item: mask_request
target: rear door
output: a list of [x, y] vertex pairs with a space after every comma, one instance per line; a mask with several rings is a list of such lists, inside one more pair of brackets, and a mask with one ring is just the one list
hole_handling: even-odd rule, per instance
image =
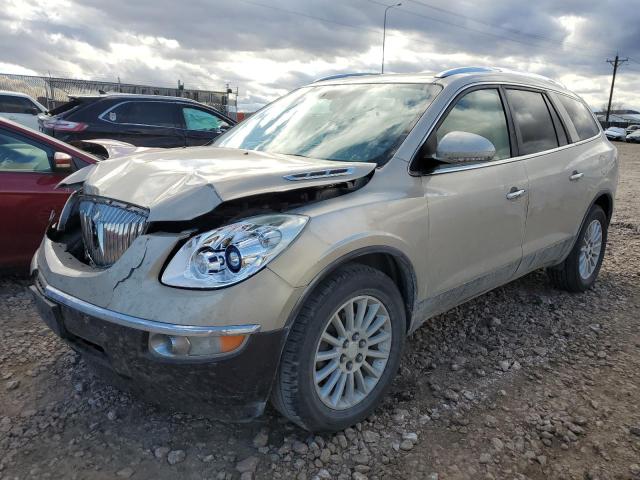
[[207, 144], [232, 126], [221, 117], [206, 109], [195, 106], [188, 105], [184, 105], [180, 107], [182, 119], [184, 123], [184, 132], [187, 146], [198, 146]]
[[2, 230], [0, 237], [0, 267], [26, 267], [42, 239], [52, 211], [60, 212], [70, 192], [65, 189], [55, 190], [55, 186], [64, 178], [65, 174], [57, 173], [52, 169], [54, 149], [8, 129], [0, 128], [0, 223]]
[[529, 177], [530, 191], [523, 251], [523, 260], [517, 274], [523, 274], [534, 269], [557, 263], [570, 248], [576, 235], [588, 204], [585, 174], [585, 157], [571, 144], [572, 134], [563, 115], [558, 114], [557, 102], [552, 101], [550, 94], [541, 90], [506, 87], [506, 96], [513, 119], [519, 149]]
[[440, 312], [476, 295], [512, 279], [521, 260], [529, 186], [524, 163], [513, 160], [517, 153], [512, 147], [510, 121], [505, 112], [502, 92], [499, 87], [487, 88], [483, 87], [474, 89], [458, 98], [427, 141], [427, 150], [435, 152], [439, 141], [449, 132], [468, 132], [483, 136], [495, 146], [496, 154], [491, 161], [472, 164], [438, 164], [423, 176], [423, 184], [428, 205], [429, 239], [425, 249], [428, 260], [428, 281], [431, 291], [427, 309], [429, 314]]
[[130, 143], [136, 146], [169, 148], [185, 146], [185, 140], [179, 117], [180, 112], [176, 103], [167, 101], [141, 100], [127, 100], [118, 103], [99, 115], [100, 120], [111, 126], [110, 138]]

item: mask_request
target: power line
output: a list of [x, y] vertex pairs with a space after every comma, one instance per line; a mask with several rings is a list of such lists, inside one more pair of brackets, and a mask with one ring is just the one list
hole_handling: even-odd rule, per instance
[[[402, 13], [411, 15], [457, 28], [473, 32], [490, 37], [496, 38], [501, 40], [505, 40], [536, 48], [549, 48], [546, 45], [536, 44], [497, 33], [488, 32], [457, 23], [423, 14], [404, 8], [397, 10]], [[597, 55], [580, 53], [574, 51], [570, 53], [575, 57], [579, 57], [593, 59]], [[371, 3], [386, 7], [386, 4], [383, 3], [376, 0], [365, 0]], [[599, 54], [596, 58], [602, 58]], [[453, 15], [457, 14], [451, 13]]]
[[608, 127], [609, 123], [609, 120], [612, 100], [615, 82], [617, 70], [619, 66], [630, 60], [628, 59], [620, 59], [618, 54], [617, 53], [614, 60], [609, 59], [605, 61], [613, 66], [613, 73], [610, 92], [608, 103], [606, 118], [605, 122]]

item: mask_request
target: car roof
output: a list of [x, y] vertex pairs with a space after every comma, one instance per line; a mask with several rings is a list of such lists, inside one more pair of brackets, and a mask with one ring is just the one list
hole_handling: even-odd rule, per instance
[[0, 90], [0, 95], [3, 95], [20, 97], [32, 99], [30, 95], [19, 92], [3, 90]]
[[520, 72], [498, 67], [462, 67], [441, 72], [437, 74], [427, 73], [397, 74], [342, 74], [318, 80], [312, 85], [347, 84], [395, 83], [423, 83], [438, 84], [444, 87], [451, 85], [459, 87], [477, 83], [507, 83], [519, 85], [536, 87], [556, 91], [574, 97], [578, 96], [559, 82], [541, 75], [525, 72]]
[[185, 102], [203, 105], [202, 103], [190, 98], [171, 96], [140, 94], [121, 93], [115, 92], [117, 93], [91, 94], [68, 95], [70, 99], [133, 99], [156, 100], [169, 100], [179, 102]]

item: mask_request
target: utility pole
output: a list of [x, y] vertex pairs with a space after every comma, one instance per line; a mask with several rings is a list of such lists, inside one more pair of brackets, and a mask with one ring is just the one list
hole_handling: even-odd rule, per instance
[[606, 118], [605, 122], [607, 127], [609, 126], [609, 121], [610, 113], [615, 82], [617, 70], [620, 65], [626, 62], [628, 62], [629, 58], [620, 59], [617, 53], [614, 60], [609, 59], [605, 60], [610, 64], [613, 65], [613, 73], [608, 104]]
[[401, 6], [403, 4], [401, 3], [396, 3], [398, 4], [387, 6], [384, 12], [383, 33], [382, 54], [382, 58], [381, 73], [384, 73], [384, 63], [385, 52], [386, 30], [386, 26], [387, 14], [388, 10], [392, 9], [392, 8]]

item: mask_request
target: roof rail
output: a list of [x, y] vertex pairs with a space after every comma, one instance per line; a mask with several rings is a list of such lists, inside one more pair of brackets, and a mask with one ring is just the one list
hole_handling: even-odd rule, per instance
[[525, 72], [499, 67], [468, 66], [470, 67], [463, 67], [455, 68], [443, 71], [435, 75], [435, 78], [445, 78], [453, 75], [460, 74], [485, 73], [507, 73], [520, 75], [538, 79], [553, 83], [563, 88], [567, 88], [562, 83], [545, 76], [533, 73]]
[[458, 74], [473, 73], [483, 73], [496, 72], [501, 70], [494, 67], [469, 66], [467, 67], [461, 67], [445, 70], [435, 75], [435, 78], [445, 78], [454, 75]]
[[351, 73], [348, 73], [336, 74], [324, 77], [322, 77], [313, 81], [312, 83], [315, 83], [323, 81], [339, 79], [349, 77], [363, 76], [372, 75], [376, 75], [376, 73], [368, 72], [355, 72]]

